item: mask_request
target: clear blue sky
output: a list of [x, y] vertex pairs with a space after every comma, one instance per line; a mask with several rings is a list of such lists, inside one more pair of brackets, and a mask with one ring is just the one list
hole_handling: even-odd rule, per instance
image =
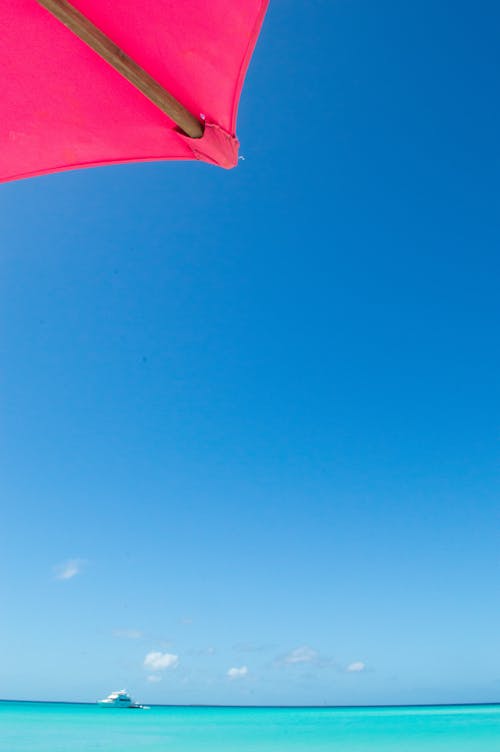
[[249, 72], [240, 107], [239, 131], [244, 159], [233, 173], [199, 164], [153, 164], [78, 171], [1, 186], [0, 313], [1, 341], [0, 697], [93, 700], [124, 684], [141, 701], [223, 703], [351, 703], [491, 701], [500, 699], [498, 572], [498, 474], [494, 473], [499, 412], [498, 295], [500, 204], [499, 5], [494, 2], [285, 2], [273, 1]]

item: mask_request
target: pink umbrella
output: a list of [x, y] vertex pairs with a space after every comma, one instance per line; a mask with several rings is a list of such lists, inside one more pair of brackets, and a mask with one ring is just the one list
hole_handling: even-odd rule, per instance
[[235, 133], [237, 107], [244, 77], [264, 16], [268, 0], [71, 0], [0, 0], [0, 67], [3, 71], [0, 107], [0, 181], [89, 166], [138, 161], [196, 159], [229, 168], [237, 164], [238, 144]]

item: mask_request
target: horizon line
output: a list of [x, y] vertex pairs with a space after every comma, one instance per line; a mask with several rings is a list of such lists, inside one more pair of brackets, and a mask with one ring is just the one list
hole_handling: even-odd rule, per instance
[[[426, 703], [394, 704], [376, 704], [348, 705], [310, 704], [306, 705], [294, 704], [249, 704], [245, 705], [237, 704], [183, 703], [149, 703], [149, 707], [164, 708], [209, 708], [232, 709], [345, 709], [380, 709], [403, 708], [430, 708], [492, 706], [500, 706], [500, 700], [484, 702]], [[97, 702], [81, 701], [51, 700], [21, 699], [12, 699], [0, 698], [0, 702], [22, 703], [53, 704], [84, 705], [93, 706], [98, 704]]]

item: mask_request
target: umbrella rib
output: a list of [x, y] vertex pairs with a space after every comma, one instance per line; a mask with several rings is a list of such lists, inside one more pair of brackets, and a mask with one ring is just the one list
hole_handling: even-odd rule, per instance
[[189, 136], [193, 138], [200, 138], [203, 134], [203, 124], [153, 78], [88, 19], [71, 5], [67, 0], [35, 0], [53, 15], [79, 38], [91, 48], [172, 120]]

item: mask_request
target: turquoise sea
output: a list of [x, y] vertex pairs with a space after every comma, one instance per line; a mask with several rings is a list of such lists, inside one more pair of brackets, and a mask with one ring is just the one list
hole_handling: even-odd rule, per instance
[[217, 752], [278, 752], [289, 751], [389, 752], [500, 752], [500, 706], [454, 706], [375, 708], [265, 708], [153, 707], [147, 710], [105, 710], [92, 705], [54, 703], [0, 702], [0, 751], [5, 752]]

